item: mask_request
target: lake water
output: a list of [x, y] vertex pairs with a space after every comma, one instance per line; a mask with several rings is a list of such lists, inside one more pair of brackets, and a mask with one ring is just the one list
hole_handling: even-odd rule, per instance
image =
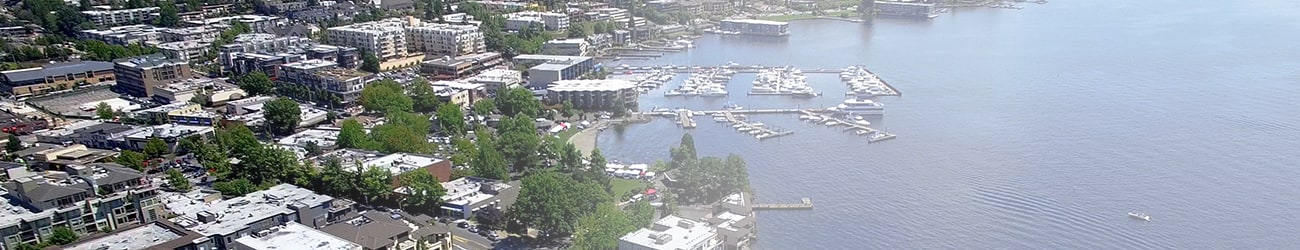
[[[863, 138], [833, 128], [801, 122], [793, 115], [755, 115], [751, 119], [797, 132], [762, 142], [704, 118], [692, 132], [702, 155], [741, 154], [748, 162], [752, 184], [761, 201], [792, 202], [807, 196], [817, 204], [813, 211], [760, 211], [757, 249], [987, 249], [1288, 249], [1300, 244], [1300, 90], [1300, 2], [1283, 0], [1231, 1], [1060, 1], [1013, 10], [981, 9], [955, 10], [931, 21], [879, 19], [872, 25], [825, 20], [792, 21], [792, 35], [784, 39], [751, 39], [711, 36], [699, 39], [695, 50], [652, 60], [616, 62], [632, 64], [720, 65], [732, 61], [743, 64], [790, 65], [802, 68], [838, 68], [863, 63], [905, 94], [884, 99], [887, 115], [873, 120], [877, 127], [899, 135], [897, 139], [869, 144]], [[710, 100], [663, 97], [661, 89], [643, 97], [640, 107], [684, 107], [714, 110], [731, 101], [749, 108], [823, 107], [838, 104], [845, 89], [835, 74], [810, 75], [810, 84], [828, 95], [814, 99], [744, 96], [754, 75], [739, 74], [729, 87], [731, 98]], [[609, 158], [643, 163], [668, 158], [668, 149], [686, 131], [661, 118], [653, 122], [604, 132], [598, 145]], [[1125, 216], [1130, 210], [1149, 213], [1153, 221], [1143, 222]]]

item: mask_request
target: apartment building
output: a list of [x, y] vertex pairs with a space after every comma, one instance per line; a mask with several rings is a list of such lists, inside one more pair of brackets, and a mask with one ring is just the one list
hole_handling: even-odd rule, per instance
[[521, 87], [523, 83], [522, 73], [516, 70], [502, 69], [491, 69], [482, 72], [468, 79], [469, 82], [484, 85], [486, 96], [495, 96], [502, 89]]
[[149, 21], [153, 18], [153, 14], [159, 13], [160, 7], [149, 7], [130, 9], [125, 9], [113, 10], [111, 6], [94, 6], [94, 10], [82, 11], [82, 14], [86, 16], [89, 21], [97, 25], [104, 26], [112, 26], [135, 23], [141, 23]]
[[619, 239], [618, 250], [667, 250], [694, 249], [707, 250], [720, 249], [720, 243], [713, 228], [696, 221], [685, 219], [672, 215], [668, 215], [655, 222], [651, 228], [643, 228], [627, 234]]
[[261, 71], [276, 79], [280, 78], [279, 65], [310, 59], [319, 59], [332, 61], [342, 68], [355, 68], [359, 65], [360, 53], [357, 48], [321, 44], [308, 38], [293, 36], [280, 36], [263, 33], [254, 33], [238, 35], [233, 42], [219, 48], [219, 59], [224, 69], [237, 75], [250, 73], [254, 71]]
[[605, 109], [617, 107], [634, 107], [637, 103], [638, 90], [635, 83], [626, 80], [608, 79], [601, 80], [563, 80], [555, 82], [547, 88], [546, 99], [549, 103], [562, 103], [566, 101], [571, 102], [576, 108], [587, 109]]
[[510, 13], [505, 15], [506, 18], [505, 29], [510, 30], [521, 30], [535, 24], [542, 26], [547, 30], [555, 31], [558, 30], [566, 30], [570, 24], [568, 15], [562, 13], [525, 11], [523, 12]]
[[[327, 61], [319, 61], [307, 60], [305, 64], [314, 64], [312, 65], [305, 65], [300, 69], [289, 69], [297, 67], [283, 67], [286, 71], [286, 76], [283, 82], [304, 85], [311, 89], [322, 89], [327, 91], [339, 99], [339, 104], [343, 107], [351, 107], [359, 104], [358, 100], [361, 92], [365, 85], [375, 80], [373, 74], [352, 69], [340, 68], [329, 66], [319, 67]], [[293, 74], [288, 72], [293, 70]]]
[[232, 25], [237, 22], [239, 23], [243, 23], [249, 26], [253, 32], [266, 32], [272, 27], [283, 26], [288, 22], [284, 18], [276, 16], [250, 15], [236, 15], [234, 16], [217, 17], [198, 20], [184, 21], [184, 25], [192, 27], [199, 26], [206, 26], [219, 24]]
[[96, 61], [80, 61], [76, 62], [70, 62], [46, 64], [40, 67], [5, 71], [0, 72], [0, 90], [16, 96], [25, 96], [45, 93], [62, 89], [70, 89], [85, 84], [94, 84], [102, 82], [115, 80], [113, 63]]
[[141, 44], [153, 45], [162, 42], [164, 32], [170, 29], [141, 24], [139, 25], [132, 25], [118, 26], [105, 29], [98, 29], [82, 30], [78, 32], [78, 36], [82, 39], [104, 41], [105, 43], [118, 45]]
[[455, 57], [445, 56], [429, 60], [422, 62], [420, 68], [421, 72], [434, 75], [435, 79], [459, 79], [474, 74], [483, 70], [501, 65], [504, 61], [501, 57], [500, 53], [490, 52], [482, 53]]
[[222, 199], [220, 193], [197, 190], [182, 194], [178, 193], [169, 194], [161, 199], [166, 209], [176, 217], [170, 220], [176, 224], [203, 236], [193, 241], [197, 249], [236, 249], [236, 240], [243, 237], [257, 236], [262, 237], [270, 234], [272, 229], [294, 222], [313, 228], [323, 227], [332, 219], [332, 211], [337, 211], [334, 198], [289, 184], [280, 184], [267, 189], [228, 199]]
[[167, 58], [160, 54], [151, 55], [115, 60], [114, 73], [117, 79], [116, 87], [122, 92], [136, 97], [151, 97], [154, 86], [167, 83], [172, 81], [192, 78], [193, 74], [187, 61]]
[[572, 56], [586, 56], [590, 50], [590, 45], [586, 39], [580, 38], [574, 38], [570, 39], [559, 39], [547, 41], [542, 47], [542, 54], [549, 55]]
[[460, 56], [486, 52], [486, 46], [483, 33], [476, 26], [433, 23], [422, 23], [417, 19], [411, 18], [412, 25], [406, 29], [407, 43], [411, 50], [425, 53], [431, 56]]
[[10, 201], [0, 205], [0, 235], [5, 249], [13, 249], [22, 244], [38, 244], [48, 239], [55, 227], [66, 227], [82, 235], [151, 223], [162, 218], [156, 187], [141, 172], [112, 163], [100, 163], [91, 165], [68, 166], [61, 171], [30, 172], [23, 168], [14, 168], [7, 170], [11, 179], [4, 184], [7, 193], [2, 194]]
[[160, 103], [183, 103], [188, 102], [196, 96], [203, 96], [208, 102], [201, 105], [209, 105], [222, 104], [232, 100], [239, 99], [247, 96], [247, 93], [235, 85], [218, 78], [192, 78], [155, 86], [152, 97], [153, 101]]
[[165, 29], [162, 33], [162, 37], [161, 41], [166, 42], [193, 41], [197, 41], [204, 40], [209, 41], [217, 39], [224, 30], [229, 28], [229, 25], [221, 24], [215, 24], [217, 25], [194, 27]]
[[583, 75], [588, 73], [595, 69], [596, 63], [592, 57], [574, 56], [540, 55], [530, 55], [519, 55], [513, 58], [516, 65], [520, 65], [531, 66], [528, 71], [528, 82], [530, 87], [542, 88], [547, 86], [556, 81], [577, 79]]
[[330, 44], [342, 46], [354, 47], [367, 52], [372, 53], [382, 61], [392, 59], [405, 58], [408, 54], [408, 48], [405, 27], [411, 22], [400, 18], [391, 18], [382, 20], [329, 28], [326, 32]]
[[171, 42], [159, 44], [156, 46], [162, 54], [166, 55], [169, 58], [187, 62], [201, 58], [211, 47], [212, 39], [206, 40], [192, 40]]

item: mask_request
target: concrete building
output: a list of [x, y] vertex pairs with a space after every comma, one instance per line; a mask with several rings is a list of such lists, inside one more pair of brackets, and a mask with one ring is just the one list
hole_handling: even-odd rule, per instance
[[[451, 180], [451, 161], [427, 155], [403, 153], [385, 154], [377, 152], [348, 149], [341, 149], [317, 156], [310, 159], [318, 166], [324, 166], [326, 161], [333, 158], [341, 160], [345, 165], [357, 163], [367, 167], [377, 167], [386, 169], [394, 176], [413, 171], [426, 171], [438, 178], [441, 183]], [[346, 168], [345, 170], [352, 172], [358, 172], [356, 168]], [[394, 180], [393, 186], [398, 188], [398, 180]]]
[[269, 28], [286, 25], [287, 21], [284, 18], [276, 16], [250, 15], [236, 15], [234, 16], [229, 16], [209, 18], [200, 20], [184, 21], [185, 26], [206, 26], [219, 24], [232, 25], [237, 22], [245, 24], [249, 26], [253, 32], [267, 32]]
[[194, 21], [217, 17], [226, 16], [234, 12], [235, 8], [234, 4], [214, 4], [208, 5], [200, 6], [198, 10], [177, 13], [182, 21]]
[[356, 68], [360, 62], [360, 51], [355, 48], [320, 44], [308, 38], [292, 36], [278, 36], [271, 34], [257, 33], [237, 35], [235, 41], [219, 48], [219, 60], [222, 64], [223, 69], [237, 75], [250, 73], [254, 71], [261, 71], [268, 74], [274, 80], [281, 77], [279, 66], [285, 64], [310, 59], [330, 60], [343, 68]]
[[[337, 98], [339, 107], [351, 107], [359, 104], [360, 93], [367, 84], [375, 80], [372, 73], [350, 69], [336, 68], [330, 62], [321, 60], [309, 60], [285, 65], [290, 67], [281, 67], [284, 71], [284, 77], [278, 82], [302, 85], [314, 90], [325, 90]], [[326, 102], [319, 105], [327, 105]]]
[[621, 107], [628, 108], [636, 106], [639, 93], [635, 83], [625, 80], [605, 79], [603, 80], [564, 80], [555, 82], [547, 88], [546, 99], [549, 103], [562, 103], [569, 100], [576, 108], [585, 109], [605, 109]]
[[166, 209], [177, 217], [170, 220], [175, 223], [204, 237], [193, 240], [197, 249], [237, 249], [236, 239], [253, 235], [271, 235], [273, 229], [294, 222], [313, 228], [324, 227], [331, 219], [331, 211], [336, 210], [334, 198], [289, 184], [280, 184], [267, 189], [228, 199], [221, 199], [219, 193], [197, 190], [182, 194], [170, 194], [162, 199]]
[[583, 75], [591, 72], [596, 69], [596, 63], [592, 57], [572, 56], [540, 55], [519, 55], [513, 58], [516, 65], [530, 66], [528, 76], [528, 82], [530, 87], [539, 88], [545, 87], [556, 81], [577, 79]]
[[315, 144], [321, 148], [333, 148], [337, 142], [339, 131], [336, 127], [320, 127], [304, 130], [277, 140], [277, 144], [287, 146], [300, 147], [304, 147], [309, 143]]
[[401, 18], [390, 18], [382, 20], [328, 28], [326, 32], [329, 39], [329, 44], [352, 47], [372, 53], [382, 61], [407, 57], [408, 49], [405, 26], [410, 22]]
[[487, 9], [497, 11], [504, 13], [515, 12], [524, 9], [528, 7], [528, 3], [524, 2], [498, 1], [469, 1], [472, 2], [477, 3], [483, 6]]
[[235, 85], [218, 78], [192, 78], [173, 82], [167, 84], [154, 86], [152, 98], [155, 102], [167, 104], [182, 102], [188, 102], [196, 96], [202, 96], [208, 102], [200, 104], [207, 105], [223, 104], [229, 101], [243, 98], [248, 94]]
[[505, 30], [522, 30], [535, 24], [544, 27], [545, 30], [558, 31], [566, 30], [570, 24], [568, 15], [562, 13], [527, 11], [512, 13], [504, 15], [506, 16]]
[[875, 8], [879, 10], [880, 15], [920, 18], [931, 18], [935, 13], [934, 3], [911, 1], [899, 1], [877, 0], [874, 3]]
[[160, 220], [133, 228], [118, 231], [89, 238], [82, 238], [80, 242], [62, 247], [68, 250], [101, 250], [134, 249], [181, 250], [190, 250], [195, 249], [193, 241], [201, 236], [194, 232], [182, 228], [165, 220]]
[[356, 16], [364, 11], [368, 11], [368, 9], [358, 6], [351, 2], [346, 1], [327, 6], [311, 6], [305, 9], [300, 10], [287, 13], [287, 17], [293, 20], [299, 20], [311, 23], [317, 23], [331, 20], [348, 21], [352, 20], [354, 16]]
[[85, 15], [90, 22], [100, 26], [114, 26], [123, 24], [138, 23], [146, 22], [152, 19], [153, 15], [160, 11], [160, 7], [148, 7], [132, 9], [124, 9], [114, 10], [109, 6], [94, 6], [94, 10], [82, 11], [82, 14]]
[[500, 53], [491, 52], [483, 53], [454, 57], [448, 56], [440, 57], [425, 61], [421, 63], [421, 72], [434, 75], [434, 79], [444, 79], [449, 80], [458, 79], [475, 74], [485, 69], [495, 67], [503, 63]]
[[212, 40], [191, 40], [189, 41], [182, 41], [163, 43], [156, 46], [160, 52], [167, 56], [169, 58], [188, 62], [189, 61], [198, 59], [204, 55], [211, 48]]
[[709, 224], [714, 227], [718, 237], [724, 249], [729, 250], [747, 249], [754, 237], [755, 214], [752, 208], [752, 197], [744, 193], [736, 193], [726, 196], [719, 204], [720, 211], [708, 219]]
[[490, 69], [483, 72], [468, 79], [468, 82], [484, 85], [485, 95], [490, 96], [494, 96], [502, 89], [522, 87], [523, 81], [522, 73], [516, 70], [502, 69]]
[[475, 102], [483, 98], [485, 89], [484, 85], [472, 83], [452, 81], [438, 81], [431, 83], [439, 99], [445, 103], [450, 103], [459, 105], [464, 109], [468, 109]]
[[716, 234], [712, 228], [699, 222], [668, 215], [655, 222], [651, 228], [642, 228], [619, 238], [618, 250], [680, 250], [684, 249], [699, 250], [709, 250], [720, 249], [719, 242], [716, 238]]
[[732, 19], [730, 20], [723, 20], [719, 25], [719, 31], [745, 35], [774, 36], [789, 36], [789, 26], [787, 22], [783, 22], [751, 19]]
[[292, 249], [296, 247], [320, 250], [363, 250], [362, 246], [339, 237], [291, 221], [277, 227], [270, 228], [264, 233], [259, 233], [236, 239], [230, 250], [275, 250]]
[[219, 24], [217, 25], [182, 28], [173, 28], [164, 30], [162, 34], [162, 42], [168, 42], [193, 41], [211, 41], [219, 38], [221, 32], [229, 28], [229, 25]]
[[112, 138], [107, 138], [110, 144], [115, 145], [115, 148], [126, 150], [142, 151], [146, 143], [150, 140], [156, 138], [161, 140], [167, 143], [169, 148], [175, 148], [180, 139], [191, 136], [198, 136], [204, 138], [212, 138], [215, 134], [215, 128], [210, 125], [186, 125], [173, 123], [167, 124], [134, 128], [123, 133], [120, 137]]
[[137, 44], [152, 45], [160, 43], [164, 32], [170, 29], [141, 24], [139, 25], [132, 25], [118, 26], [105, 29], [99, 29], [81, 30], [78, 34], [81, 39], [94, 40], [99, 40], [109, 44], [122, 45]]
[[[264, 107], [265, 103], [274, 98], [250, 98], [249, 102], [243, 102], [237, 101], [227, 105], [228, 111], [234, 107], [239, 107], [237, 112], [227, 114], [237, 113], [241, 115], [229, 116], [226, 117], [225, 122], [230, 123], [241, 123], [246, 126], [254, 127], [263, 125], [265, 121]], [[300, 115], [300, 121], [297, 127], [306, 127], [315, 125], [324, 121], [327, 117], [327, 111], [316, 108], [304, 103], [299, 103]]]
[[40, 67], [5, 71], [0, 72], [0, 85], [6, 93], [16, 96], [36, 95], [58, 90], [75, 88], [81, 85], [113, 81], [115, 77], [113, 69], [113, 63], [96, 61], [80, 61], [76, 62], [70, 62], [46, 64]]
[[206, 126], [214, 126], [221, 116], [213, 112], [206, 111], [198, 104], [186, 102], [179, 102], [133, 112], [137, 118], [155, 121], [164, 121], [170, 123], [185, 125]]
[[37, 144], [28, 148], [14, 152], [9, 152], [27, 160], [26, 165], [48, 169], [60, 169], [67, 166], [86, 165], [91, 165], [111, 157], [117, 156], [119, 152], [101, 149], [92, 149], [80, 144]]
[[3, 195], [10, 201], [0, 204], [0, 235], [5, 249], [14, 249], [21, 244], [36, 245], [48, 240], [54, 227], [66, 227], [81, 235], [114, 230], [153, 222], [163, 217], [160, 212], [156, 189], [141, 172], [111, 163], [65, 167], [63, 171], [30, 172], [23, 168], [7, 169], [10, 180], [4, 184], [6, 191]]
[[193, 74], [187, 62], [182, 60], [168, 59], [161, 55], [151, 55], [115, 60], [114, 74], [117, 79], [116, 87], [122, 92], [136, 97], [150, 97], [155, 86], [168, 83], [173, 81], [192, 78]]
[[551, 55], [574, 56], [587, 56], [590, 50], [590, 45], [584, 38], [573, 38], [571, 39], [559, 39], [547, 41], [542, 47], [542, 54]]
[[406, 28], [407, 44], [412, 51], [423, 52], [430, 56], [450, 56], [454, 57], [487, 52], [483, 33], [476, 26], [433, 23], [422, 23], [418, 19], [410, 18], [411, 25]]
[[605, 7], [603, 8], [593, 8], [584, 14], [586, 20], [593, 22], [610, 22], [621, 28], [638, 27], [643, 27], [648, 25], [648, 22], [643, 18], [634, 18], [626, 9]]
[[444, 202], [441, 207], [445, 215], [457, 218], [466, 219], [473, 218], [474, 211], [475, 212], [488, 207], [496, 207], [500, 210], [500, 199], [498, 196], [504, 191], [511, 188], [510, 185], [494, 180], [471, 177], [465, 177], [458, 179], [442, 183], [447, 193], [441, 198]]
[[360, 249], [373, 250], [417, 250], [420, 241], [425, 241], [428, 250], [438, 250], [443, 248], [437, 243], [429, 243], [435, 236], [431, 234], [430, 226], [416, 229], [411, 228], [412, 223], [385, 213], [370, 211], [366, 211], [353, 218], [333, 224], [321, 229], [326, 233], [360, 245]]

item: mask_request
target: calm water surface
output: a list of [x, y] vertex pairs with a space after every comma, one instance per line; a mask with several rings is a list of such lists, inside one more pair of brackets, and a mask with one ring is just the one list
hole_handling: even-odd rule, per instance
[[[789, 115], [753, 116], [754, 120], [797, 132], [793, 135], [761, 142], [704, 118], [693, 132], [702, 155], [741, 154], [749, 164], [753, 185], [761, 201], [790, 202], [806, 196], [815, 200], [816, 210], [760, 212], [758, 249], [844, 249], [951, 248], [1048, 249], [1287, 249], [1300, 245], [1300, 153], [1300, 45], [1300, 2], [1280, 0], [1236, 1], [1057, 1], [1020, 10], [957, 10], [930, 21], [883, 19], [872, 25], [820, 20], [791, 22], [792, 35], [785, 39], [747, 39], [707, 36], [698, 40], [696, 50], [653, 60], [616, 62], [632, 64], [718, 65], [731, 61], [743, 64], [792, 65], [802, 68], [838, 68], [863, 63], [905, 93], [901, 98], [883, 98], [888, 114], [872, 121], [900, 137], [874, 145], [834, 128], [804, 123]], [[829, 95], [809, 100], [744, 96], [754, 75], [738, 75], [729, 87], [730, 99], [709, 100], [661, 97], [661, 90], [642, 98], [642, 109], [658, 106], [715, 109], [730, 101], [750, 108], [817, 107], [837, 104], [844, 88], [835, 75], [810, 75], [811, 84]], [[665, 158], [683, 132], [670, 121], [661, 120], [605, 132], [598, 144], [610, 159], [647, 162]], [[1154, 216], [1150, 223], [1127, 218], [1127, 211], [1142, 211]]]

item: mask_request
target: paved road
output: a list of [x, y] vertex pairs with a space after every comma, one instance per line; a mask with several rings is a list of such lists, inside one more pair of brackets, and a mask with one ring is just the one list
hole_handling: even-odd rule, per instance
[[[494, 242], [476, 233], [471, 233], [466, 229], [457, 227], [453, 224], [451, 230], [454, 236], [452, 244], [456, 246], [461, 247], [467, 250], [489, 249], [493, 248]], [[456, 249], [460, 250], [460, 248]]]

